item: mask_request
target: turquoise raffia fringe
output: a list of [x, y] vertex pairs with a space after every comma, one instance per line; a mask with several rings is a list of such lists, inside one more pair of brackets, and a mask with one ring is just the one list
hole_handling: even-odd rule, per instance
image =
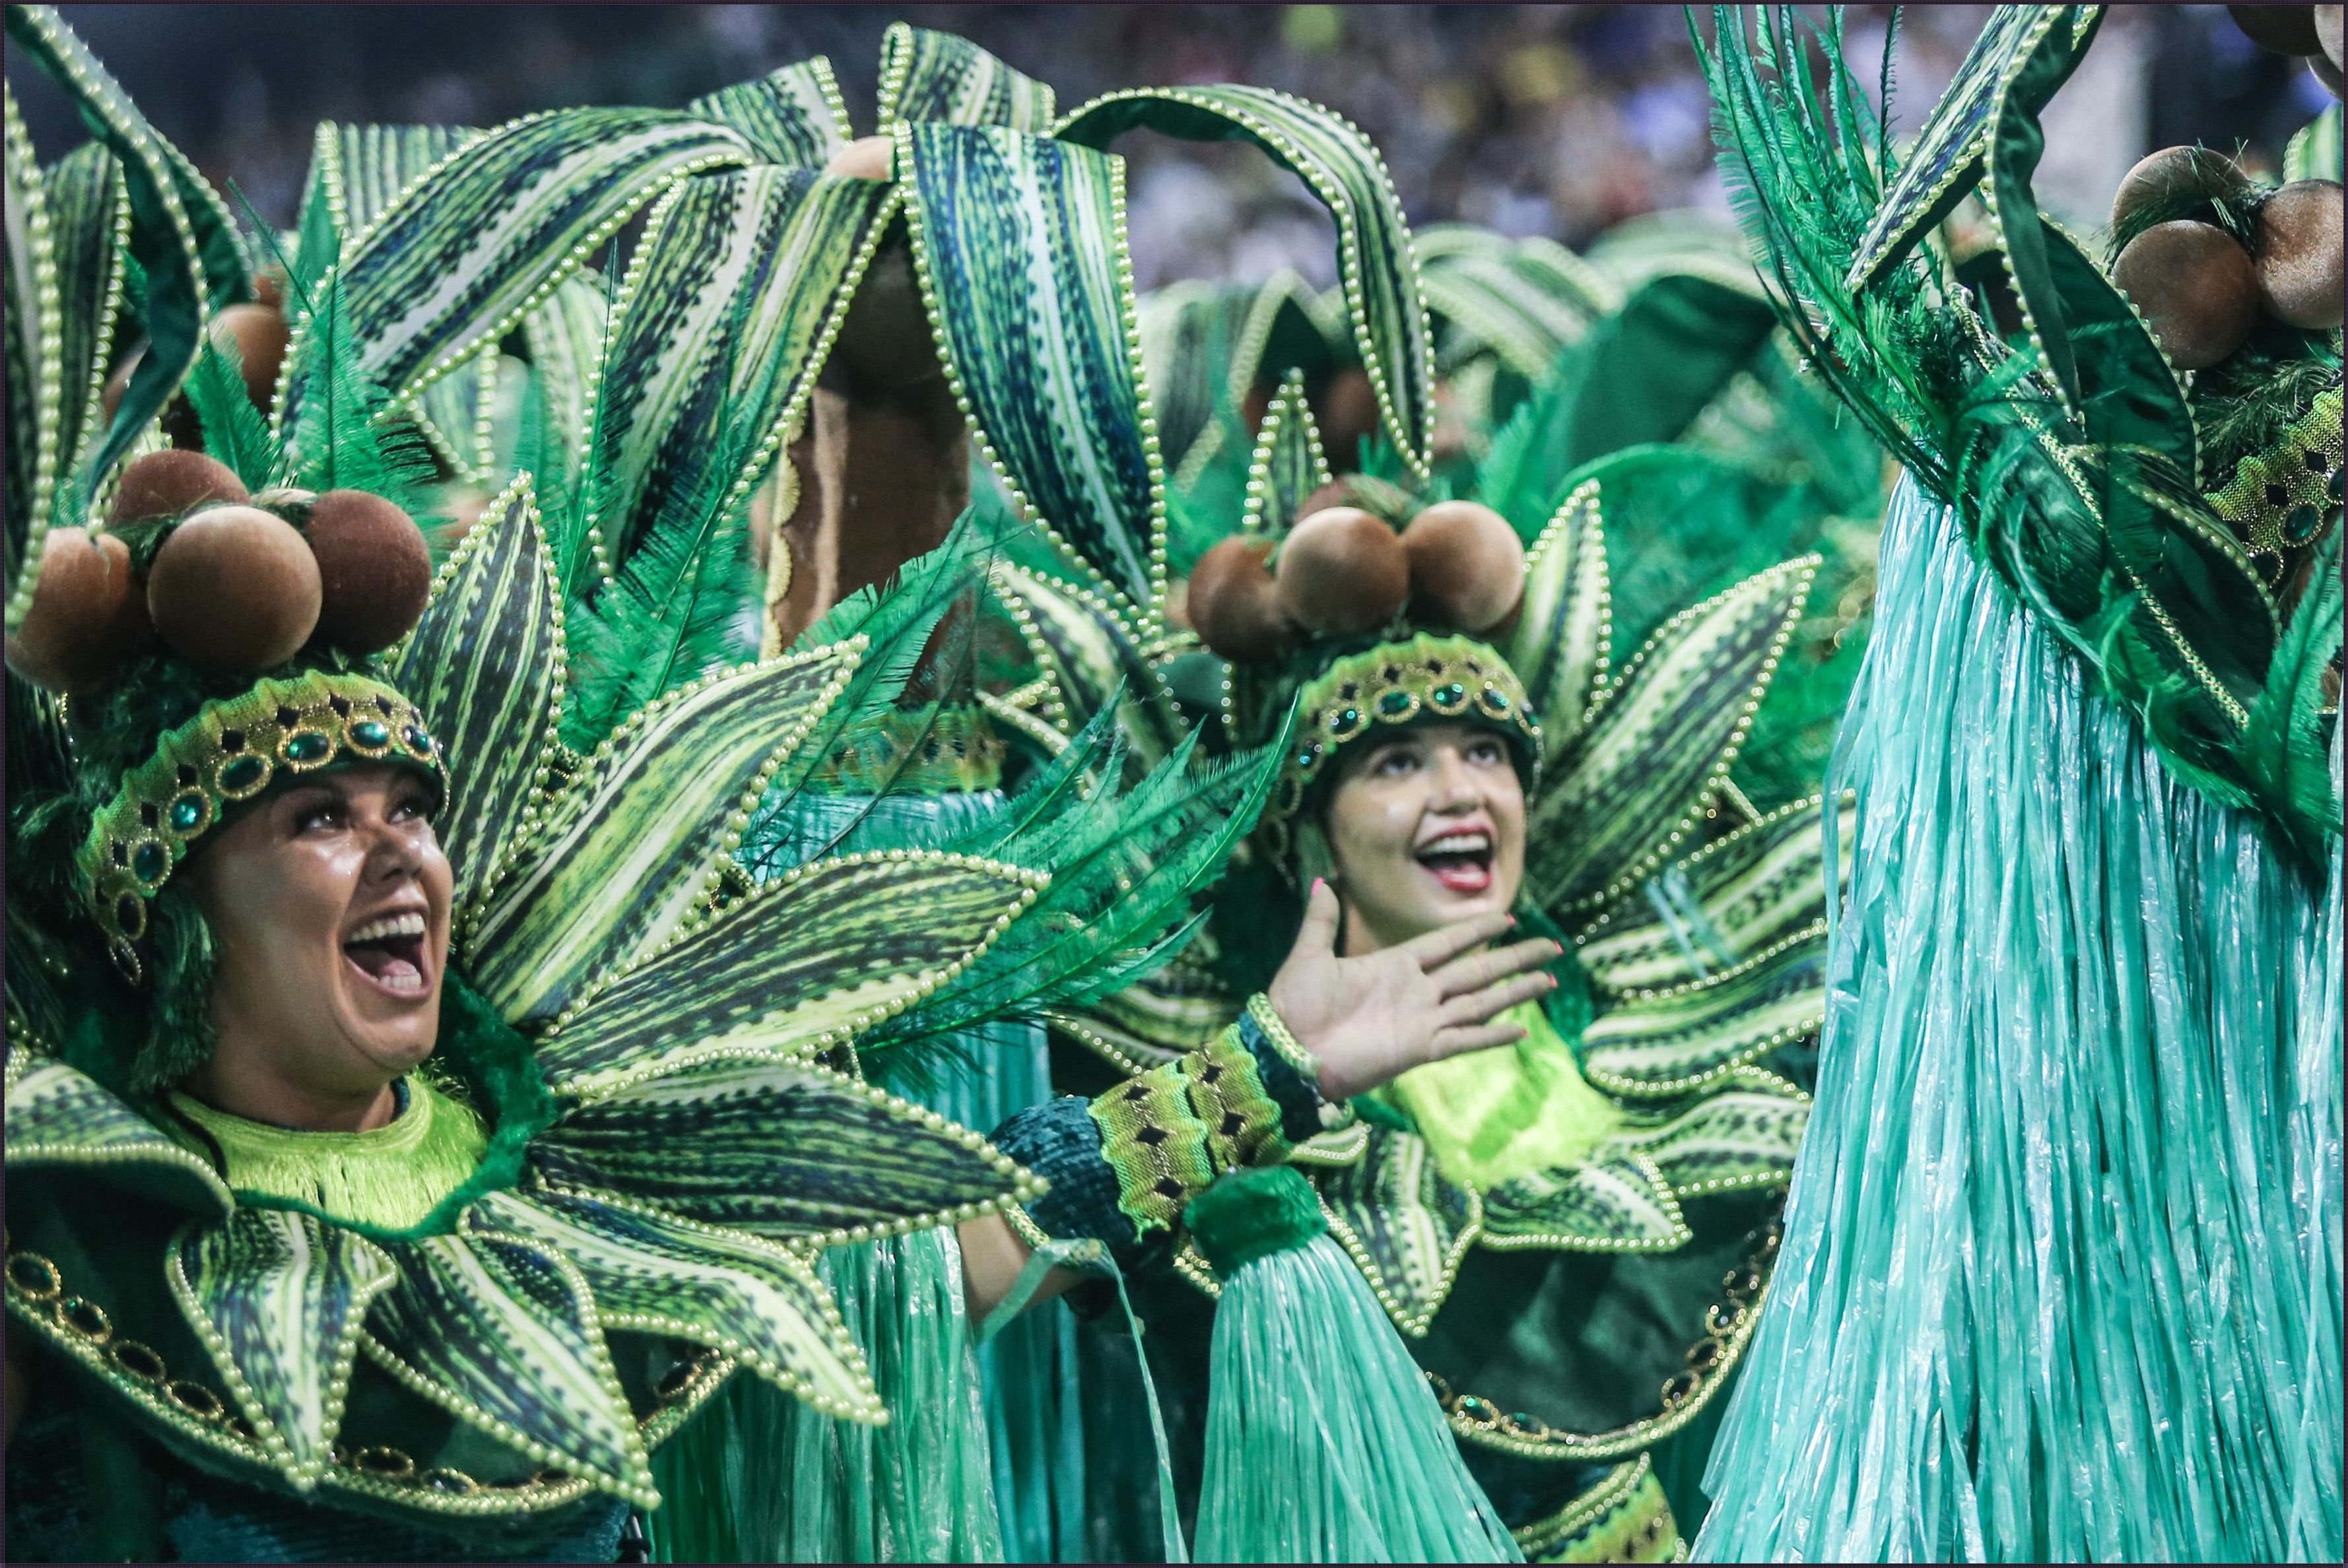
[[1876, 627], [1835, 768], [1861, 803], [1850, 897], [1836, 931], [1817, 1106], [1795, 1175], [1772, 1294], [1705, 1480], [1715, 1501], [1696, 1549], [1704, 1560], [2339, 1560], [2342, 1547], [2340, 876], [2318, 888], [2271, 853], [2251, 822], [2173, 783], [2122, 712], [2085, 691], [2076, 664], [1971, 556], [1952, 518], [1903, 484], [1883, 535]]

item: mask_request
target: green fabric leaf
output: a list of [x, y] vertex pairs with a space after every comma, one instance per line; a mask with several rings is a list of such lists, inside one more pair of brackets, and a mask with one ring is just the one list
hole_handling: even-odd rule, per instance
[[430, 181], [415, 186], [366, 231], [345, 241], [342, 272], [364, 374], [401, 399], [414, 395], [429, 380], [468, 363], [479, 344], [497, 342], [549, 293], [556, 282], [644, 205], [678, 179], [711, 168], [751, 162], [749, 145], [722, 127], [673, 113], [620, 108], [577, 108], [529, 117], [465, 144]]
[[1134, 604], [1150, 607], [1162, 586], [1163, 473], [1138, 361], [1131, 276], [1126, 251], [1122, 160], [1082, 148], [1002, 128], [907, 122], [898, 128], [898, 165], [924, 302], [956, 392], [992, 457], [1002, 465], [1020, 507]]
[[399, 1272], [398, 1282], [376, 1300], [364, 1348], [407, 1387], [484, 1433], [648, 1509], [658, 1505], [638, 1424], [613, 1370], [586, 1280], [559, 1250], [541, 1243], [475, 1226], [466, 1234], [382, 1244]]
[[[314, 135], [312, 162], [297, 226], [304, 236], [303, 252], [310, 262], [317, 261], [310, 237], [318, 222], [327, 224], [338, 252], [374, 225], [419, 178], [459, 148], [479, 139], [483, 133], [471, 128], [324, 121]], [[288, 308], [302, 304], [298, 288]]]
[[530, 1146], [531, 1164], [542, 1181], [592, 1196], [605, 1193], [645, 1202], [687, 1219], [823, 1245], [916, 1229], [998, 1204], [1031, 1190], [1025, 1173], [980, 1138], [901, 1100], [818, 1066], [753, 1061], [724, 1063], [642, 1081], [572, 1110]]
[[56, 268], [56, 243], [42, 196], [42, 176], [10, 88], [5, 98], [5, 343], [7, 384], [5, 627], [12, 635], [22, 623], [38, 583], [40, 557], [55, 506], [64, 397], [63, 352], [68, 335], [60, 318], [62, 304]]
[[779, 68], [753, 81], [737, 84], [692, 100], [685, 107], [685, 113], [726, 126], [743, 138], [767, 164], [819, 169], [844, 145], [850, 135], [846, 111], [828, 59], [817, 56]]
[[227, 1388], [287, 1481], [306, 1492], [325, 1470], [339, 1430], [362, 1326], [373, 1301], [398, 1277], [390, 1259], [373, 1242], [310, 1215], [275, 1209], [241, 1208], [219, 1223], [192, 1225], [179, 1233], [168, 1262], [170, 1283], [184, 1315], [210, 1352]]
[[597, 384], [607, 356], [608, 291], [615, 285], [600, 274], [583, 270], [564, 278], [547, 299], [524, 316], [521, 329], [536, 386], [543, 401], [545, 472], [534, 476], [549, 513], [546, 518], [559, 576], [567, 594], [583, 593], [597, 565], [588, 532], [589, 498], [582, 493], [585, 457], [599, 444], [591, 433]]
[[863, 650], [852, 644], [741, 669], [693, 686], [629, 719], [551, 804], [527, 860], [503, 867], [472, 934], [468, 966], [478, 988], [512, 1022], [554, 1017], [593, 983], [657, 947], [705, 896], [772, 773], [806, 739], [858, 666]]
[[1591, 1082], [1618, 1095], [1653, 1097], [1687, 1092], [1818, 1031], [1826, 1018], [1826, 933], [1820, 928], [1697, 980], [1634, 995], [1599, 1015], [1582, 1033], [1582, 1068]]
[[1250, 140], [1300, 178], [1329, 209], [1338, 227], [1340, 272], [1360, 361], [1377, 395], [1386, 433], [1411, 468], [1425, 476], [1432, 442], [1433, 415], [1431, 354], [1416, 265], [1404, 213], [1376, 149], [1353, 125], [1324, 108], [1275, 90], [1228, 84], [1210, 87], [1134, 90], [1108, 95], [1071, 112], [1054, 130], [1060, 139], [1104, 149], [1129, 128], [1144, 128], [1189, 140]]
[[1560, 920], [1617, 896], [1671, 854], [1704, 810], [1734, 757], [1805, 601], [1818, 559], [1806, 556], [1763, 572], [1666, 621], [1601, 697], [1581, 736], [1551, 755], [1556, 781], [1545, 787], [1528, 825], [1528, 887], [1536, 903]]
[[1566, 499], [1528, 551], [1526, 585], [1519, 620], [1501, 651], [1519, 676], [1542, 725], [1544, 743], [1553, 759], [1573, 745], [1606, 679], [1611, 649], [1611, 609], [1600, 487], [1594, 480], [1578, 487]]
[[743, 897], [577, 1005], [575, 1019], [551, 1031], [539, 1045], [538, 1061], [559, 1093], [597, 1096], [626, 1078], [673, 1071], [719, 1056], [802, 1053], [840, 1042], [868, 1024], [901, 1010], [971, 963], [1033, 897], [1028, 881], [998, 864], [953, 856], [881, 854], [816, 861]]
[[1305, 395], [1302, 372], [1292, 370], [1285, 374], [1261, 425], [1250, 466], [1246, 507], [1241, 521], [1241, 532], [1282, 538], [1298, 518], [1303, 501], [1317, 489], [1333, 478]]
[[1617, 1140], [1645, 1156], [1679, 1199], [1782, 1184], [1788, 1181], [1811, 1109], [1807, 1098], [1793, 1092], [1770, 1093], [1735, 1091], [1712, 1094], [1655, 1131]]
[[108, 427], [101, 400], [118, 336], [131, 213], [118, 160], [102, 146], [91, 142], [52, 165], [41, 176], [41, 200], [55, 246], [59, 298], [58, 326], [61, 333], [58, 453], [62, 472], [78, 472], [95, 452]]
[[530, 485], [520, 480], [489, 507], [439, 572], [430, 600], [415, 630], [390, 658], [391, 681], [417, 705], [451, 762], [449, 793], [434, 827], [455, 872], [455, 937], [463, 949], [502, 860], [515, 852], [546, 788], [565, 669], [561, 599]]
[[289, 458], [259, 409], [253, 405], [243, 376], [241, 354], [232, 340], [223, 343], [208, 341], [201, 345], [198, 359], [182, 389], [201, 426], [206, 452], [225, 464], [250, 490], [257, 492], [274, 485], [286, 472]]
[[957, 36], [895, 23], [884, 34], [878, 106], [880, 125], [885, 131], [900, 121], [963, 126], [997, 126], [1041, 135], [1049, 130], [1056, 107], [1054, 89], [1009, 67], [988, 52]]
[[760, 1238], [685, 1222], [652, 1208], [611, 1198], [540, 1190], [529, 1195], [493, 1194], [474, 1212], [478, 1223], [556, 1250], [578, 1267], [592, 1289], [595, 1318], [604, 1329], [657, 1334], [718, 1349], [786, 1390], [830, 1412], [877, 1421], [885, 1415], [861, 1352], [846, 1328], [831, 1295], [808, 1259]]
[[1633, 1151], [1591, 1161], [1568, 1169], [1542, 1171], [1505, 1183], [1484, 1194], [1483, 1246], [1501, 1251], [1539, 1248], [1570, 1251], [1666, 1252], [1684, 1245], [1692, 1236], [1669, 1186], [1651, 1161]]
[[[1430, 316], [1445, 324], [1443, 363], [1456, 365], [1474, 353], [1488, 350], [1526, 380], [1539, 380], [1565, 348], [1581, 339], [1601, 310], [1591, 292], [1560, 285], [1575, 277], [1570, 270], [1554, 263], [1540, 268], [1520, 264], [1505, 241], [1498, 251], [1456, 250], [1431, 256], [1426, 232], [1418, 235], [1422, 285]], [[1542, 241], [1585, 273], [1588, 266], [1552, 241]]]
[[1484, 1205], [1474, 1189], [1447, 1181], [1425, 1141], [1410, 1132], [1374, 1126], [1361, 1157], [1350, 1163], [1312, 1172], [1332, 1232], [1370, 1281], [1381, 1304], [1403, 1333], [1422, 1338], [1451, 1290], [1465, 1255], [1481, 1230]]
[[10, 1172], [68, 1167], [83, 1179], [124, 1187], [141, 1195], [210, 1216], [230, 1213], [234, 1201], [209, 1163], [174, 1143], [98, 1083], [69, 1065], [12, 1040], [5, 1077], [5, 1165]]
[[1133, 757], [1143, 767], [1156, 765], [1189, 731], [1123, 611], [1099, 592], [999, 559], [989, 577], [993, 591], [1013, 612], [1013, 619], [1036, 663], [1051, 679], [1061, 702], [1054, 720], [1066, 733], [1079, 730], [1111, 703], [1118, 704], [1118, 723], [1131, 744]]

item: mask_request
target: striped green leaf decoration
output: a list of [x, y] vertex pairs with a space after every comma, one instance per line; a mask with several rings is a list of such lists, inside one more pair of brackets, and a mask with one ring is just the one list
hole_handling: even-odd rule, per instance
[[1238, 84], [1209, 87], [1138, 89], [1108, 95], [1071, 112], [1053, 131], [1059, 139], [1105, 149], [1125, 131], [1138, 127], [1189, 140], [1251, 140], [1302, 179], [1329, 209], [1338, 227], [1340, 272], [1357, 351], [1379, 402], [1385, 431], [1412, 469], [1426, 475], [1434, 417], [1430, 346], [1416, 262], [1401, 206], [1376, 149], [1356, 128], [1327, 109], [1282, 93]]
[[739, 134], [764, 162], [790, 168], [820, 169], [845, 143], [850, 134], [844, 105], [828, 59], [819, 56], [779, 68], [757, 80], [735, 85], [689, 102], [685, 113], [723, 125]]
[[980, 1137], [894, 1097], [818, 1066], [753, 1061], [727, 1063], [640, 1082], [572, 1111], [530, 1146], [530, 1160], [541, 1182], [649, 1203], [690, 1220], [822, 1245], [923, 1228], [946, 1217], [973, 1217], [1034, 1191], [1032, 1179]]
[[280, 1210], [242, 1208], [221, 1222], [186, 1226], [174, 1242], [166, 1272], [181, 1311], [212, 1357], [226, 1388], [288, 1481], [307, 1491], [324, 1470], [337, 1435], [363, 1323], [373, 1301], [395, 1282], [397, 1275], [386, 1253], [363, 1236], [308, 1215]]
[[1333, 478], [1306, 397], [1302, 372], [1288, 371], [1265, 414], [1251, 456], [1241, 530], [1282, 538], [1298, 518], [1304, 499]]
[[898, 189], [905, 197], [922, 291], [956, 395], [1022, 507], [1136, 605], [1151, 605], [1162, 586], [1163, 473], [1138, 362], [1138, 329], [1125, 232], [1122, 159], [1004, 128], [908, 123], [898, 126]]
[[[1826, 910], [1824, 801], [1817, 798], [1790, 804], [1712, 843], [1672, 866], [1599, 916], [1581, 937], [1578, 956], [1594, 984], [1615, 995], [1636, 995], [1702, 979], [1784, 942], [1823, 933]], [[1855, 802], [1846, 799], [1838, 813], [1838, 871], [1847, 879], [1857, 816]]]
[[1819, 558], [1809, 555], [1769, 569], [1673, 617], [1660, 628], [1601, 697], [1583, 733], [1556, 758], [1557, 781], [1545, 789], [1528, 825], [1528, 888], [1560, 922], [1619, 897], [1674, 851], [1712, 799], [1750, 723], [1807, 597]]
[[62, 324], [54, 239], [43, 198], [41, 172], [10, 89], [5, 97], [5, 347], [7, 431], [6, 474], [6, 630], [14, 634], [30, 607], [55, 498], [65, 395], [62, 357], [67, 335]]
[[478, 483], [488, 478], [495, 458], [487, 439], [486, 423], [493, 407], [499, 361], [496, 344], [487, 344], [455, 373], [438, 378], [409, 402], [406, 408], [437, 457], [458, 480]]
[[862, 648], [851, 643], [740, 669], [686, 687], [626, 721], [551, 806], [526, 863], [503, 869], [471, 937], [470, 970], [479, 988], [511, 1022], [551, 1020], [593, 984], [660, 944], [706, 894], [770, 777], [834, 702], [860, 662]]
[[[724, 487], [745, 497], [767, 471], [820, 366], [818, 352], [894, 208], [889, 185], [877, 181], [822, 177], [808, 169], [768, 167], [714, 173], [685, 179], [662, 207], [622, 285], [593, 418], [597, 519], [615, 560], [624, 560], [673, 497]], [[709, 473], [715, 454], [748, 448], [753, 460], [737, 474]], [[750, 432], [750, 442], [721, 440], [727, 429]]]
[[565, 1095], [594, 1097], [627, 1080], [672, 1071], [716, 1057], [804, 1052], [842, 1041], [861, 1027], [902, 1010], [968, 965], [1033, 898], [1035, 877], [1004, 866], [961, 856], [899, 851], [815, 861], [738, 900], [580, 1004], [576, 1020], [555, 1029], [539, 1043], [539, 1061], [552, 1088]]
[[704, 169], [753, 161], [750, 147], [733, 132], [708, 122], [659, 111], [592, 108], [551, 112], [519, 120], [467, 144], [443, 165], [437, 178], [414, 188], [364, 231], [346, 240], [342, 272], [364, 374], [399, 399], [413, 396], [428, 381], [469, 362], [475, 349], [499, 339], [626, 220], [676, 179]]
[[959, 36], [896, 23], [883, 36], [878, 120], [884, 130], [901, 120], [963, 126], [997, 126], [1042, 135], [1049, 130], [1056, 108], [1054, 89], [1009, 67], [986, 51]]
[[13, 1173], [50, 1167], [70, 1169], [78, 1179], [102, 1181], [207, 1216], [227, 1214], [234, 1205], [230, 1193], [207, 1162], [180, 1147], [90, 1078], [64, 1062], [12, 1040], [5, 1080], [5, 1166]]
[[586, 1283], [575, 1266], [552, 1246], [470, 1226], [469, 1234], [384, 1243], [401, 1277], [375, 1302], [363, 1348], [407, 1387], [480, 1430], [548, 1464], [586, 1478], [643, 1508], [659, 1504], [637, 1424], [613, 1369]]
[[1540, 1171], [1503, 1184], [1485, 1193], [1483, 1245], [1497, 1251], [1543, 1249], [1604, 1252], [1662, 1252], [1683, 1246], [1692, 1236], [1670, 1188], [1653, 1163], [1638, 1153], [1627, 1153], [1563, 1169]]
[[1122, 1056], [1129, 1071], [1143, 1070], [1200, 1047], [1236, 1020], [1242, 1004], [1198, 957], [1207, 939], [1203, 933], [1190, 947], [1164, 968], [1096, 999], [1078, 1011], [1049, 1013], [1052, 1024], [1113, 1061]]
[[1714, 1094], [1653, 1133], [1639, 1137], [1634, 1143], [1680, 1199], [1782, 1184], [1787, 1182], [1811, 1107], [1807, 1097], [1793, 1092], [1730, 1091]]
[[1031, 654], [1062, 697], [1063, 725], [1073, 734], [1123, 691], [1122, 728], [1133, 748], [1132, 758], [1143, 767], [1153, 766], [1180, 743], [1188, 730], [1122, 610], [1101, 592], [998, 559], [989, 579], [994, 592], [1012, 612]]
[[1483, 1227], [1483, 1204], [1473, 1188], [1452, 1184], [1442, 1175], [1426, 1142], [1413, 1133], [1374, 1125], [1359, 1160], [1312, 1172], [1331, 1230], [1368, 1278], [1379, 1300], [1404, 1335], [1423, 1338], [1456, 1280], [1460, 1263]]
[[1585, 1073], [1593, 1083], [1618, 1095], [1653, 1097], [1680, 1094], [1714, 1084], [1735, 1070], [1818, 1031], [1827, 1011], [1825, 933], [1818, 929], [1704, 979], [1632, 997], [1599, 1016], [1585, 1030], [1581, 1040]]
[[1210, 426], [1220, 395], [1219, 382], [1230, 364], [1250, 297], [1243, 290], [1186, 279], [1138, 297], [1137, 316], [1141, 356], [1159, 423], [1162, 450], [1179, 482], [1195, 445]]
[[57, 449], [62, 472], [78, 472], [94, 454], [108, 427], [102, 402], [120, 315], [131, 212], [118, 161], [103, 147], [91, 142], [48, 167], [42, 175], [42, 200], [54, 241], [59, 297], [60, 372]]
[[1612, 638], [1611, 603], [1599, 486], [1591, 480], [1570, 493], [1529, 551], [1522, 610], [1502, 651], [1523, 681], [1554, 757], [1579, 737], [1592, 702], [1606, 681]]
[[391, 662], [391, 679], [417, 706], [451, 761], [449, 794], [434, 825], [455, 871], [456, 935], [461, 944], [496, 874], [499, 858], [513, 850], [546, 785], [565, 676], [561, 597], [530, 483], [518, 480], [492, 504], [440, 571], [426, 612]]
[[1618, 302], [1592, 267], [1552, 241], [1532, 240], [1511, 244], [1494, 234], [1495, 245], [1438, 249], [1429, 245], [1432, 234], [1421, 234], [1418, 246], [1422, 286], [1430, 315], [1447, 324], [1441, 360], [1451, 366], [1485, 349], [1495, 353], [1502, 363], [1529, 382], [1540, 379], [1564, 348], [1581, 338], [1591, 321]]
[[685, 1222], [644, 1205], [612, 1199], [541, 1190], [526, 1200], [506, 1194], [491, 1194], [475, 1213], [479, 1222], [561, 1253], [578, 1267], [592, 1290], [596, 1318], [604, 1329], [662, 1335], [721, 1350], [777, 1385], [829, 1412], [873, 1422], [885, 1415], [861, 1352], [849, 1334], [830, 1293], [808, 1261], [772, 1242]]
[[479, 139], [483, 133], [474, 128], [432, 125], [368, 124], [322, 121], [314, 132], [311, 169], [304, 194], [305, 220], [309, 203], [322, 203], [336, 234], [347, 242], [373, 224], [427, 170], [461, 147]]

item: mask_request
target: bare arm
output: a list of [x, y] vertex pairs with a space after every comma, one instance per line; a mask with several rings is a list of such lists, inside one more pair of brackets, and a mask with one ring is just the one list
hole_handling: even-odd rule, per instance
[[[956, 1229], [963, 1256], [965, 1304], [973, 1327], [983, 1323], [1009, 1295], [1034, 1252], [1013, 1230], [999, 1212], [962, 1223]], [[1057, 1266], [1050, 1269], [1028, 1303], [1029, 1307], [1056, 1297], [1082, 1282], [1084, 1275]]]

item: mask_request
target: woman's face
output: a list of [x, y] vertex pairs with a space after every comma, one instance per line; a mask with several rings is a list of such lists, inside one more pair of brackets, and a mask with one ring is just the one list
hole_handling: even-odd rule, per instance
[[293, 784], [228, 825], [188, 864], [191, 885], [220, 943], [212, 1010], [220, 1041], [216, 1069], [322, 1102], [373, 1094], [427, 1059], [434, 1049], [448, 946], [453, 874], [428, 820], [430, 788], [409, 769], [375, 765], [352, 767]]
[[1344, 758], [1323, 820], [1336, 872], [1333, 880], [1345, 911], [1344, 951], [1349, 957], [1376, 951], [1478, 914], [1511, 908], [1523, 876], [1525, 813], [1522, 789], [1505, 741], [1485, 728], [1457, 723], [1425, 725], [1358, 747]]

